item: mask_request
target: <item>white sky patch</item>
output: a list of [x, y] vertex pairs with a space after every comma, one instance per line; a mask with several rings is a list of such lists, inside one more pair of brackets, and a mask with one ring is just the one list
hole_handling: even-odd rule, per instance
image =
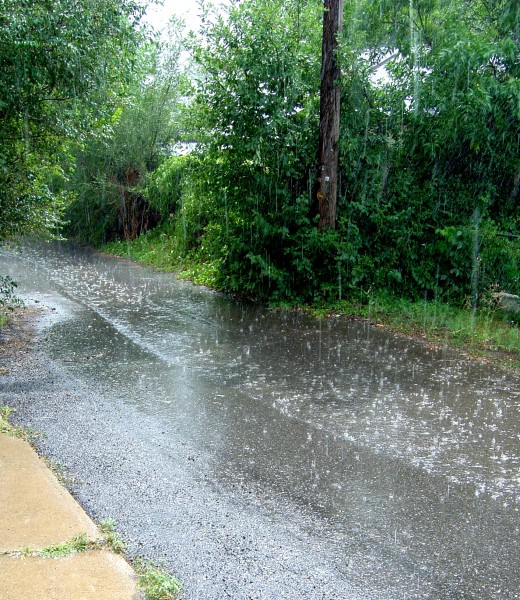
[[151, 5], [146, 13], [145, 20], [157, 31], [165, 31], [168, 23], [172, 16], [176, 16], [182, 18], [186, 25], [186, 30], [197, 30], [200, 24], [198, 16], [199, 12], [199, 5], [197, 0], [166, 0], [161, 4]]
[[[169, 21], [172, 16], [180, 17], [185, 23], [187, 33], [191, 30], [197, 32], [200, 26], [200, 17], [199, 19], [200, 9], [199, 0], [164, 0], [163, 2], [156, 4], [150, 6], [145, 15], [145, 19], [156, 31], [165, 32]], [[229, 0], [215, 0], [210, 3], [217, 7], [229, 4]]]

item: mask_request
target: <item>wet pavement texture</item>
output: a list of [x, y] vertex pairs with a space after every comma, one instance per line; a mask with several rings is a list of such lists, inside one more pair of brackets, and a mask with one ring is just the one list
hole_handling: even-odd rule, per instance
[[44, 433], [40, 449], [60, 462], [76, 480], [70, 489], [94, 519], [114, 518], [132, 552], [160, 560], [183, 582], [185, 599], [514, 598], [520, 597], [519, 520], [520, 460], [519, 377], [466, 358], [454, 350], [435, 349], [342, 317], [317, 320], [299, 313], [270, 311], [232, 301], [208, 290], [175, 280], [173, 276], [71, 246], [57, 243], [23, 246], [16, 252], [0, 249], [0, 271], [15, 278], [28, 304], [51, 307], [39, 324], [36, 346], [10, 365], [0, 393], [0, 401], [19, 408], [15, 419]]

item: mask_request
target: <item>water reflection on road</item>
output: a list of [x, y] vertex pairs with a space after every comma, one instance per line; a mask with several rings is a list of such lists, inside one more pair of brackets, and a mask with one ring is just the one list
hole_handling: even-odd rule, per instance
[[390, 590], [398, 589], [402, 597], [461, 598], [516, 598], [520, 587], [520, 563], [517, 552], [519, 522], [520, 458], [519, 387], [517, 378], [444, 349], [433, 349], [343, 318], [316, 320], [298, 313], [269, 311], [233, 301], [150, 270], [67, 246], [26, 246], [15, 256], [2, 249], [0, 257], [4, 272], [9, 269], [27, 297], [55, 305], [63, 319], [54, 322], [48, 333], [52, 356], [85, 381], [101, 385], [108, 395], [117, 394], [143, 412], [160, 418], [162, 432], [179, 431], [207, 457], [213, 478], [231, 493], [235, 485], [250, 485], [262, 510], [283, 521], [285, 508], [295, 506], [309, 518], [301, 520], [302, 531], [335, 546], [336, 568], [346, 581], [364, 581], [367, 589], [383, 597], [395, 597]]

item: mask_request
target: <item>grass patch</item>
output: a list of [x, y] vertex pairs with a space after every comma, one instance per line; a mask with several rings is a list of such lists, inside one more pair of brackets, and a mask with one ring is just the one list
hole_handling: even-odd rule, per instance
[[66, 556], [70, 554], [82, 552], [89, 550], [97, 550], [107, 548], [115, 553], [122, 554], [127, 547], [115, 531], [115, 522], [111, 519], [105, 519], [99, 525], [99, 529], [102, 535], [100, 539], [94, 540], [90, 540], [85, 532], [80, 533], [69, 540], [65, 542], [49, 546], [39, 550], [33, 550], [26, 548], [20, 553], [24, 556], [31, 556], [49, 558], [54, 558]]
[[33, 550], [28, 547], [23, 549], [20, 553], [12, 553], [24, 557], [59, 558], [97, 548], [98, 546], [97, 542], [90, 540], [85, 532], [82, 532], [73, 537], [69, 540], [65, 542], [45, 547], [40, 550]]
[[149, 561], [145, 561], [141, 559], [136, 559], [134, 565], [135, 570], [139, 576], [138, 586], [144, 593], [147, 600], [170, 600], [176, 597], [180, 593], [182, 588], [180, 582], [173, 576], [169, 574]]
[[34, 552], [32, 556], [40, 556], [46, 558], [54, 558], [67, 556], [71, 554], [82, 552], [96, 547], [96, 543], [89, 540], [86, 533], [82, 532], [72, 538], [67, 542], [46, 547], [39, 551]]
[[205, 286], [214, 289], [219, 289], [218, 281], [220, 270], [220, 265], [219, 261], [212, 261], [202, 262], [193, 261], [190, 263], [184, 264], [176, 277], [181, 280], [187, 280], [197, 285]]
[[11, 415], [13, 411], [13, 409], [7, 405], [0, 405], [0, 431], [3, 433], [7, 433], [11, 430], [12, 426], [9, 421]]
[[133, 240], [117, 240], [106, 244], [100, 247], [100, 251], [109, 254], [130, 259], [140, 263], [166, 271], [176, 271], [180, 269], [184, 261], [180, 254], [178, 242], [165, 231], [160, 228], [155, 228]]
[[[182, 588], [180, 582], [173, 576], [169, 574], [163, 569], [139, 557], [134, 557], [133, 562], [134, 569], [138, 576], [138, 586], [147, 600], [170, 600], [176, 597], [180, 592]], [[100, 521], [99, 528], [103, 536], [103, 540], [97, 546], [104, 545], [114, 552], [119, 554], [123, 554], [127, 546], [117, 533], [115, 527], [115, 521], [111, 518]]]
[[[144, 594], [147, 600], [170, 600], [178, 595], [181, 590], [181, 584], [176, 578], [154, 564], [139, 557], [134, 557], [133, 562], [134, 569], [138, 576], [138, 586]], [[117, 533], [115, 527], [115, 522], [112, 518], [100, 521], [99, 528], [103, 536], [103, 543], [112, 551], [119, 554], [123, 554], [127, 546]]]
[[182, 254], [177, 241], [165, 231], [159, 229], [150, 231], [132, 240], [117, 240], [106, 244], [100, 247], [99, 251], [112, 255], [131, 260], [167, 272], [175, 272], [179, 280], [188, 280], [197, 285], [202, 285], [218, 290], [217, 280], [220, 266], [219, 261], [199, 261], [196, 256]]

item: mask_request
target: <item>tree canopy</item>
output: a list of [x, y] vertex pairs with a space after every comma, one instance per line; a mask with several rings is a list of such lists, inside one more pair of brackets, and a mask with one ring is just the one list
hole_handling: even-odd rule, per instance
[[132, 69], [140, 37], [138, 25], [144, 8], [137, 0], [0, 0], [0, 237], [18, 234], [49, 232], [57, 225], [65, 196], [53, 187], [62, 174], [63, 154], [69, 140], [81, 141], [92, 134], [97, 121], [107, 116], [116, 99], [123, 91]]
[[143, 194], [148, 175], [156, 170], [180, 137], [182, 100], [187, 83], [178, 63], [182, 45], [179, 35], [181, 24], [174, 19], [170, 25], [172, 30], [169, 42], [152, 42], [142, 45], [136, 56], [131, 80], [126, 87], [126, 92], [99, 135], [78, 144], [71, 145], [75, 166], [66, 188], [76, 195], [74, 200], [67, 208], [66, 217], [69, 222], [67, 232], [78, 240], [100, 243], [119, 235], [131, 240], [157, 223], [157, 205], [161, 205], [160, 199], [153, 197], [145, 200]]

